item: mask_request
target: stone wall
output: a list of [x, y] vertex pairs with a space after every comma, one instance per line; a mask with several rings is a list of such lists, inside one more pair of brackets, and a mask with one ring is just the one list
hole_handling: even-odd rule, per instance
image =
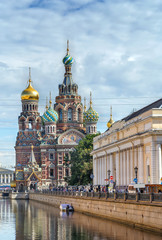
[[113, 201], [92, 199], [72, 197], [56, 196], [46, 194], [36, 193], [29, 193], [29, 199], [60, 207], [59, 206], [63, 203], [67, 203], [72, 204], [75, 210], [76, 211], [101, 217], [120, 222], [126, 224], [132, 225], [134, 227], [146, 229], [152, 231], [158, 232], [162, 234], [162, 206], [151, 203], [142, 203], [118, 202]]

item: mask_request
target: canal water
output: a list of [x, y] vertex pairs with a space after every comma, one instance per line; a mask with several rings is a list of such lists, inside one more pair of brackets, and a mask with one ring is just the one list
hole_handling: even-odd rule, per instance
[[0, 240], [54, 240], [121, 240], [162, 240], [162, 236], [157, 235], [147, 232], [139, 230], [120, 224], [106, 220], [82, 214], [75, 212], [72, 214], [61, 213], [58, 208], [51, 206], [39, 203], [32, 201], [11, 200], [7, 199], [6, 200], [0, 199]]

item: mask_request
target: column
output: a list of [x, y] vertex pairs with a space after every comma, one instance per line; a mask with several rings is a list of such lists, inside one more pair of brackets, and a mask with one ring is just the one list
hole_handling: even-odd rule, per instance
[[126, 186], [126, 150], [124, 150], [123, 153], [123, 174], [124, 182], [124, 186]]
[[151, 147], [151, 168], [150, 166], [151, 172], [151, 176], [150, 183], [152, 184], [156, 184], [157, 183], [156, 180], [156, 149], [155, 144], [152, 140]]
[[119, 152], [116, 152], [116, 185], [119, 186]]
[[8, 183], [10, 183], [10, 174], [8, 174]]
[[110, 169], [111, 173], [110, 171], [110, 176], [113, 176], [113, 156], [114, 155], [110, 154]]
[[120, 186], [124, 185], [123, 184], [123, 152], [120, 152]]
[[134, 178], [134, 171], [133, 158], [133, 149], [134, 148], [130, 149], [130, 183], [132, 183]]
[[96, 185], [96, 158], [94, 158], [93, 161], [93, 174], [94, 176], [93, 181], [93, 185]]
[[[106, 174], [107, 168], [106, 155], [104, 157], [104, 167], [105, 165], [104, 170], [104, 179], [107, 179], [106, 178]], [[106, 184], [106, 181], [104, 180], [104, 184]]]
[[138, 166], [138, 165], [137, 162], [138, 164], [137, 157], [138, 159], [137, 154], [137, 148], [134, 148], [134, 167]]
[[140, 183], [144, 183], [144, 171], [143, 156], [143, 146], [139, 146], [141, 147], [138, 147], [138, 182]]
[[102, 183], [102, 158], [100, 158], [100, 186]]
[[6, 174], [4, 174], [4, 182], [6, 185]]
[[130, 183], [130, 166], [129, 168], [130, 164], [130, 153], [129, 155], [130, 151], [128, 148], [127, 153], [127, 180], [126, 184], [129, 185]]
[[104, 179], [105, 179], [104, 175], [105, 177], [105, 166], [104, 162], [105, 164], [104, 157], [102, 157], [102, 185], [106, 184], [105, 183]]
[[157, 144], [157, 156], [158, 154], [157, 158], [158, 164], [158, 168], [156, 169], [159, 169], [157, 176], [158, 175], [157, 183], [160, 184], [161, 184], [162, 172], [162, 164], [161, 149], [161, 144]]

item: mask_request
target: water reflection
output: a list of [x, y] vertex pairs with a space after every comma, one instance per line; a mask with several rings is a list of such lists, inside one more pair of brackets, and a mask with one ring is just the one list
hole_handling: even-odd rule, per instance
[[102, 219], [96, 218], [90, 216], [86, 216], [82, 214], [74, 212], [74, 214], [70, 213], [68, 215], [65, 213], [60, 213], [59, 209], [54, 207], [42, 204], [32, 201], [0, 200], [0, 239], [6, 240], [12, 239], [21, 240], [25, 239], [26, 240], [30, 239], [31, 240], [56, 240], [105, 240], [109, 239], [114, 240], [158, 240], [162, 239], [160, 236], [138, 230], [116, 223]]

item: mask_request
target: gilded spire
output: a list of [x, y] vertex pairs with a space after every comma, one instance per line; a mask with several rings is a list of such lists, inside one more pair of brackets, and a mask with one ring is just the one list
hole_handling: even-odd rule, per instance
[[36, 163], [36, 162], [33, 150], [34, 146], [32, 145], [31, 145], [31, 151], [30, 160], [29, 160], [32, 164]]
[[67, 55], [69, 55], [69, 40], [67, 40]]
[[51, 96], [51, 91], [50, 93], [50, 100], [49, 101], [50, 107], [52, 107], [52, 103]]
[[46, 97], [46, 110], [48, 110], [48, 97]]
[[84, 97], [84, 112], [86, 112], [86, 97]]
[[31, 67], [29, 67], [29, 83], [31, 83]]
[[110, 106], [110, 119], [108, 123], [107, 122], [107, 127], [110, 128], [114, 122], [112, 116], [112, 106]]
[[92, 107], [92, 92], [90, 92], [90, 107]]

